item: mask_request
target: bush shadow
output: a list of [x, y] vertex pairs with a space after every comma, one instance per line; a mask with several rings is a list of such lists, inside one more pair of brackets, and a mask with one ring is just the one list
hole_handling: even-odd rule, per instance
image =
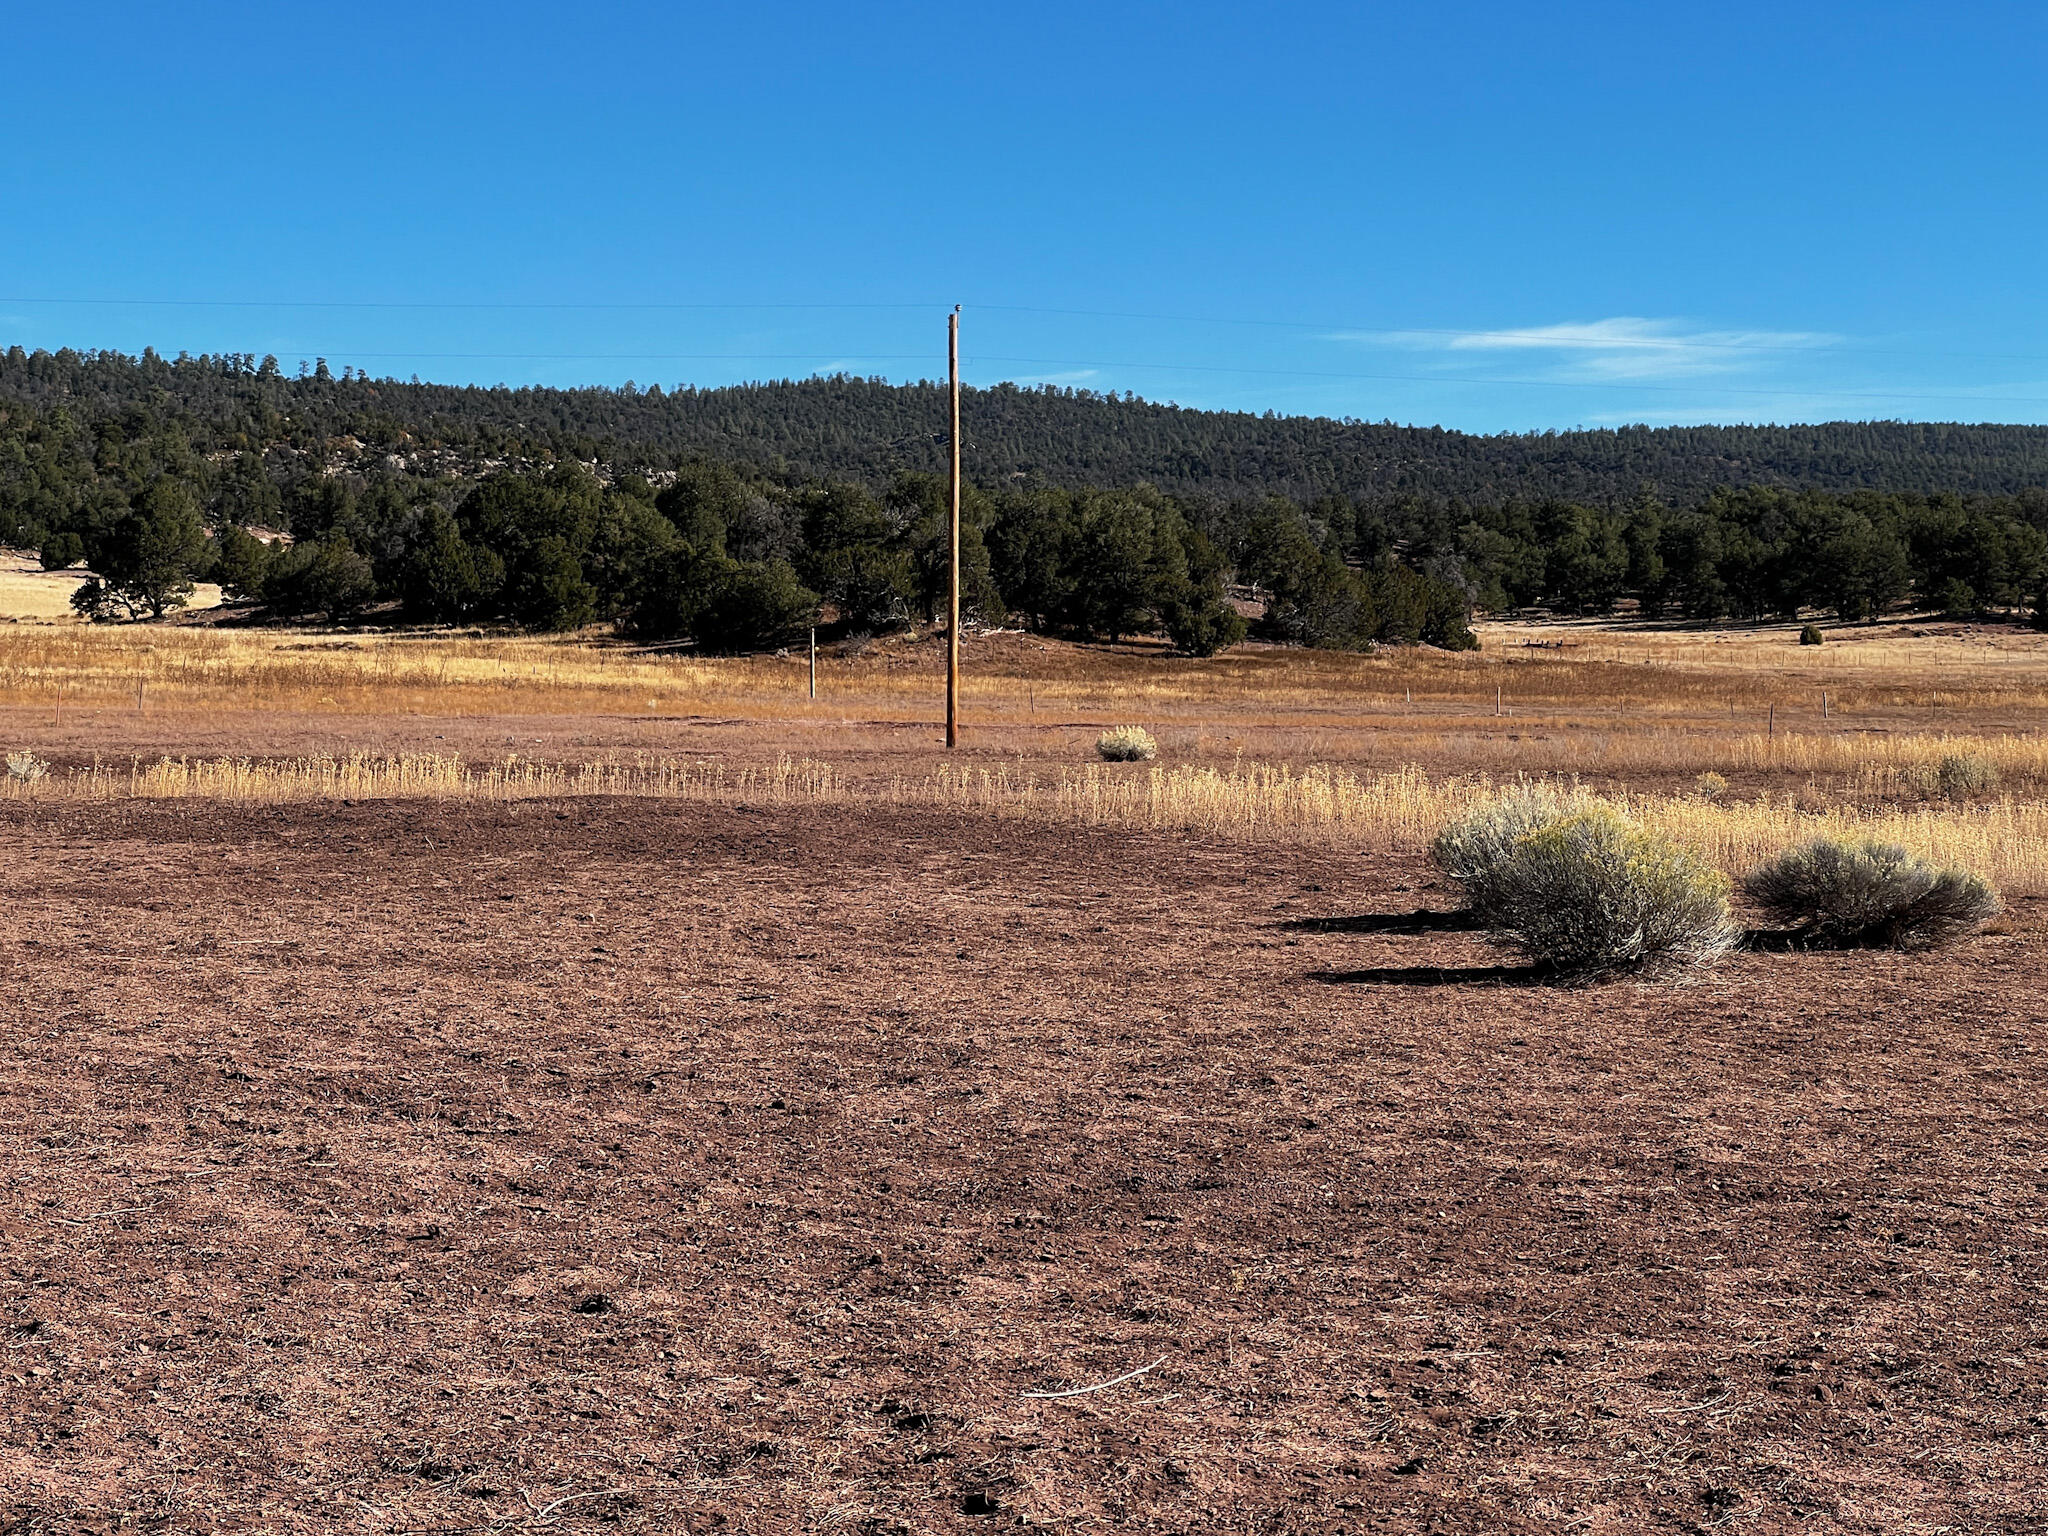
[[1307, 980], [1329, 985], [1398, 985], [1420, 987], [1462, 986], [1489, 986], [1512, 987], [1547, 985], [1560, 980], [1559, 974], [1552, 968], [1534, 965], [1496, 965], [1492, 966], [1430, 966], [1380, 967], [1349, 971], [1319, 971], [1308, 973]]
[[1449, 910], [1418, 909], [1407, 913], [1367, 913], [1329, 917], [1292, 919], [1274, 925], [1282, 930], [1333, 933], [1416, 935], [1435, 933], [1481, 931], [1485, 926], [1477, 915], [1467, 909]]
[[1746, 929], [1738, 947], [1745, 950], [1767, 953], [1794, 953], [1820, 949], [1834, 949], [1852, 947], [1822, 941], [1803, 928], [1787, 929]]

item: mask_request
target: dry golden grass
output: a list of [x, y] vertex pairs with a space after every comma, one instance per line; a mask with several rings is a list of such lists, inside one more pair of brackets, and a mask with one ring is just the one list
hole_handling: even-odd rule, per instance
[[[92, 573], [80, 567], [46, 572], [33, 553], [0, 547], [0, 623], [11, 621], [49, 622], [60, 621], [68, 625], [78, 621], [68, 604], [73, 593]], [[187, 605], [192, 609], [218, 607], [222, 599], [219, 586], [203, 583], [196, 588]]]
[[[763, 767], [658, 758], [552, 763], [513, 756], [473, 765], [452, 754], [359, 755], [279, 760], [171, 759], [64, 770], [36, 779], [0, 775], [0, 799], [46, 801], [209, 798], [252, 804], [318, 799], [447, 798], [507, 799], [607, 795], [719, 802], [915, 804], [1096, 826], [1175, 830], [1217, 839], [1355, 849], [1420, 850], [1456, 813], [1498, 787], [1488, 776], [1432, 777], [1415, 768], [1364, 776], [1333, 768], [1238, 763], [1227, 768], [1091, 765], [1040, 773], [1028, 767], [939, 767], [929, 775], [860, 781], [823, 761], [783, 758]], [[1783, 848], [1818, 835], [1882, 839], [1928, 858], [1978, 869], [2013, 894], [2048, 894], [2048, 806], [2005, 798], [1973, 805], [1863, 806], [1842, 802], [1805, 806], [1767, 793], [1754, 800], [1724, 801], [1681, 795], [1619, 795], [1619, 804], [1644, 822], [1698, 847], [1720, 866], [1738, 875]]]
[[[1981, 868], [2017, 892], [2048, 891], [2048, 674], [2048, 637], [2019, 630], [1843, 630], [1821, 648], [1799, 648], [1790, 629], [1674, 634], [1612, 627], [1491, 625], [1477, 656], [1403, 649], [1362, 656], [1249, 647], [1197, 662], [1142, 647], [1082, 648], [1015, 634], [974, 636], [966, 645], [968, 741], [1021, 755], [1003, 766], [938, 766], [888, 727], [937, 717], [941, 648], [929, 640], [882, 642], [858, 658], [822, 657], [819, 701], [808, 700], [806, 657], [704, 658], [591, 640], [521, 636], [322, 633], [164, 626], [0, 628], [0, 705], [108, 710], [145, 699], [150, 714], [249, 722], [253, 742], [266, 710], [354, 718], [552, 716], [587, 722], [589, 762], [418, 755], [176, 759], [54, 774], [39, 785], [0, 779], [0, 795], [266, 797], [609, 794], [776, 800], [870, 797], [1110, 825], [1186, 828], [1208, 836], [1360, 847], [1419, 848], [1470, 796], [1522, 775], [1605, 780], [1645, 818], [1701, 845], [1731, 871], [1816, 832], [1882, 836], [1928, 856]], [[709, 719], [752, 768], [661, 753], [607, 754], [600, 716]], [[1103, 724], [1143, 723], [1161, 740], [1163, 762], [1147, 769], [1080, 765]], [[1944, 802], [1934, 781], [1941, 760], [1962, 753], [1994, 766], [1998, 785], [1975, 804]], [[1738, 778], [1742, 787], [1718, 804], [1687, 791], [1705, 770]], [[812, 760], [827, 739], [847, 743], [837, 767]]]
[[61, 770], [34, 777], [0, 771], [0, 799], [45, 801], [136, 799], [211, 799], [250, 804], [321, 800], [452, 798], [498, 800], [564, 796], [634, 796], [716, 801], [817, 802], [845, 798], [845, 780], [828, 763], [782, 758], [772, 765], [731, 766], [716, 761], [652, 759], [552, 763], [513, 755], [473, 765], [455, 754], [358, 754], [292, 759], [170, 758]]
[[[1445, 823], [1499, 785], [1484, 775], [1434, 778], [1414, 768], [1366, 777], [1322, 766], [1304, 770], [1245, 763], [1228, 769], [1181, 767], [1123, 771], [1091, 766], [1046, 777], [1000, 769], [941, 769], [925, 784], [899, 786], [898, 795], [996, 812], [1038, 815], [1095, 825], [1175, 829], [1235, 840], [1413, 851], [1425, 847]], [[2016, 894], [2048, 894], [2048, 806], [2005, 798], [1978, 805], [1864, 806], [1841, 802], [1802, 807], [1788, 797], [1761, 796], [1753, 801], [1712, 801], [1695, 796], [1615, 795], [1624, 811], [1699, 848], [1719, 866], [1738, 875], [1784, 847], [1821, 835], [1894, 841], [1927, 858], [1977, 869]]]
[[[1748, 733], [1774, 720], [1778, 730], [1895, 728], [1903, 723], [1968, 733], [1979, 720], [2002, 728], [2048, 711], [2048, 636], [2010, 629], [1987, 638], [1958, 631], [1904, 639], [1895, 631], [1803, 649], [1783, 631], [1692, 633], [1485, 625], [1486, 650], [1460, 656], [1414, 648], [1359, 655], [1250, 646], [1205, 661], [1170, 657], [1151, 647], [1081, 648], [1009, 634], [968, 638], [966, 700], [974, 719], [1012, 724], [1064, 715], [1163, 724], [1244, 720], [1280, 728], [1342, 727], [1350, 722], [1426, 734], [1480, 727], [1524, 734], [1591, 726], [1620, 731]], [[931, 718], [941, 649], [934, 641], [878, 643], [860, 658], [821, 657], [819, 702], [809, 703], [804, 655], [709, 659], [574, 637], [329, 633], [188, 627], [67, 625], [0, 628], [0, 703], [106, 705], [132, 700], [139, 684], [159, 707], [432, 714], [709, 712], [777, 720], [857, 711], [878, 720]]]
[[45, 572], [35, 559], [10, 551], [0, 552], [0, 621], [23, 620], [42, 622], [75, 619], [68, 600], [84, 578], [82, 571]]

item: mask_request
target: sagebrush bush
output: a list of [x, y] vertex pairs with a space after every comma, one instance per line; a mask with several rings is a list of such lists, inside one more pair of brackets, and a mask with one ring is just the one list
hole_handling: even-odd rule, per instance
[[1738, 935], [1728, 908], [1728, 879], [1695, 851], [1662, 834], [1637, 826], [1607, 805], [1592, 805], [1531, 832], [1515, 845], [1508, 858], [1485, 882], [1485, 903], [1479, 913], [1492, 929], [1537, 961], [1568, 973], [1586, 974], [1699, 963], [1731, 948]]
[[1996, 763], [1980, 753], [1969, 751], [1947, 753], [1935, 762], [1911, 765], [1902, 776], [1910, 788], [1927, 797], [1960, 800], [1991, 792], [1997, 788], [2001, 777]]
[[1942, 793], [1953, 799], [1993, 791], [1999, 783], [1999, 771], [1995, 763], [1983, 755], [1972, 752], [1958, 752], [1944, 755], [1935, 767], [1936, 781]]
[[1816, 646], [1824, 643], [1824, 635], [1817, 625], [1809, 624], [1803, 626], [1799, 635], [1799, 643], [1803, 646]]
[[18, 750], [8, 754], [5, 760], [9, 777], [22, 782], [34, 782], [47, 777], [48, 766], [28, 750]]
[[1900, 845], [1820, 838], [1782, 853], [1747, 876], [1744, 888], [1751, 899], [1781, 921], [1798, 927], [1818, 942], [1845, 945], [1881, 945], [1912, 949], [1928, 948], [1977, 931], [2003, 908], [1999, 896], [1984, 878], [1963, 868], [1939, 866], [1915, 857]]
[[1515, 845], [1528, 834], [1594, 803], [1583, 791], [1544, 784], [1522, 784], [1475, 804], [1441, 830], [1432, 846], [1432, 858], [1439, 868], [1465, 888], [1468, 899], [1476, 908], [1480, 903], [1479, 889], [1508, 858]]
[[1121, 762], [1151, 760], [1157, 757], [1158, 747], [1153, 737], [1140, 726], [1120, 726], [1105, 732], [1097, 741], [1097, 751], [1104, 760]]
[[1726, 796], [1729, 786], [1728, 780], [1722, 775], [1713, 771], [1705, 771], [1698, 775], [1695, 781], [1695, 792], [1702, 800], [1717, 801]]

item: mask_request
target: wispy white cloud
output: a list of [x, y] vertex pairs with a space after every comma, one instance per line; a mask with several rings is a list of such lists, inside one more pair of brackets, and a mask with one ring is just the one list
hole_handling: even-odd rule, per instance
[[1783, 403], [1762, 409], [1754, 402], [1726, 405], [1651, 409], [1592, 413], [1584, 418], [1584, 425], [1603, 427], [1643, 426], [1719, 425], [1815, 420], [1821, 414], [1840, 415], [1824, 401], [1800, 399], [1788, 396]]
[[1101, 370], [1092, 367], [1063, 372], [1037, 375], [1017, 375], [1013, 382], [1020, 384], [1078, 385], [1098, 377]]
[[1626, 317], [1492, 330], [1416, 330], [1332, 333], [1328, 340], [1444, 354], [1524, 354], [1550, 359], [1554, 376], [1597, 382], [1724, 375], [1749, 371], [1795, 354], [1838, 344], [1843, 338], [1827, 333], [1697, 328], [1679, 320]]

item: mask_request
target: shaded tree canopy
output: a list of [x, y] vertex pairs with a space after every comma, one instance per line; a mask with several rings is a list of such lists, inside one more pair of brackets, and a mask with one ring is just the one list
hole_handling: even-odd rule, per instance
[[[105, 579], [85, 611], [162, 613], [206, 574], [277, 613], [346, 617], [383, 604], [413, 619], [566, 629], [601, 620], [642, 635], [731, 647], [780, 642], [822, 611], [850, 630], [932, 620], [944, 605], [946, 554], [941, 387], [838, 378], [704, 390], [454, 388], [313, 370], [291, 378], [271, 359], [14, 351], [0, 357], [0, 541], [35, 549], [53, 569], [83, 559]], [[2048, 428], [1872, 423], [1790, 428], [1669, 428], [1488, 437], [1344, 421], [1192, 411], [1115, 396], [1003, 386], [969, 393], [962, 547], [968, 613], [1091, 637], [1159, 633], [1194, 655], [1236, 642], [1251, 611], [1263, 636], [1311, 645], [1468, 644], [1471, 609], [1606, 614], [1625, 601], [1672, 619], [1766, 618], [1819, 609], [1856, 621], [1908, 600], [1960, 614], [2048, 608]], [[286, 530], [289, 545], [245, 536], [245, 528]]]

